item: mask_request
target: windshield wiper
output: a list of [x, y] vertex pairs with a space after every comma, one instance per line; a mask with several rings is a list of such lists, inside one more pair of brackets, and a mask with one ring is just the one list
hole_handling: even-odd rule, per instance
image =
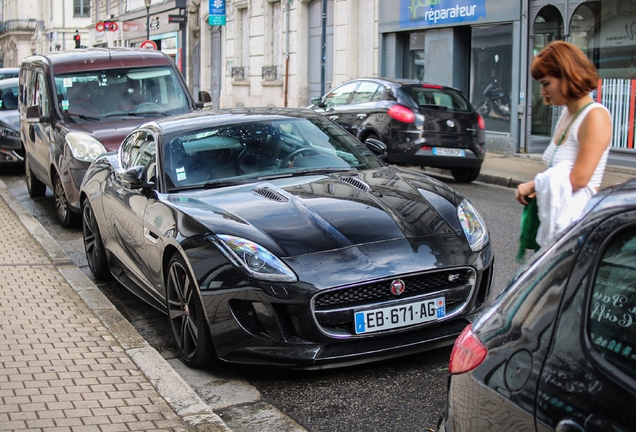
[[73, 117], [78, 117], [84, 120], [100, 121], [101, 119], [100, 117], [88, 116], [83, 114], [69, 113], [67, 111], [67, 115]]
[[228, 186], [240, 185], [244, 184], [253, 183], [258, 179], [253, 178], [249, 178], [237, 179], [227, 178], [229, 179], [220, 179], [212, 181], [206, 182], [202, 187], [206, 189], [210, 189]]
[[133, 111], [117, 111], [115, 112], [108, 113], [103, 115], [103, 117], [126, 116], [135, 117], [139, 116], [154, 115], [159, 115], [166, 116], [170, 115], [164, 112], [152, 111], [135, 112]]

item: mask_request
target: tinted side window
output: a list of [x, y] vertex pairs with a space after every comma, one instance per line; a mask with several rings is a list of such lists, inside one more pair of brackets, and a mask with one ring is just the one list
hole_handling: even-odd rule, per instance
[[636, 379], [636, 228], [631, 228], [615, 235], [600, 260], [593, 286], [591, 302], [588, 311], [588, 334], [595, 349], [611, 364]]
[[348, 103], [350, 97], [358, 85], [358, 82], [352, 82], [339, 87], [334, 90], [328, 94], [325, 98], [324, 103], [326, 107], [336, 106], [341, 105]]
[[404, 86], [403, 90], [412, 100], [416, 106], [427, 108], [438, 108], [451, 111], [460, 112], [471, 112], [472, 108], [467, 100], [462, 94], [455, 90], [433, 86], [428, 87], [424, 86], [414, 86], [408, 87]]
[[366, 103], [378, 100], [382, 92], [382, 86], [376, 83], [363, 81], [356, 90], [350, 104]]

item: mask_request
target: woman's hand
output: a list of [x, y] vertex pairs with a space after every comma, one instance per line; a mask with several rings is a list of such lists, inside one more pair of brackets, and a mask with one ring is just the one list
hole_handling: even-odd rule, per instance
[[515, 196], [518, 202], [524, 205], [528, 205], [528, 198], [536, 198], [536, 193], [535, 188], [534, 181], [535, 180], [520, 184], [517, 187], [516, 194]]

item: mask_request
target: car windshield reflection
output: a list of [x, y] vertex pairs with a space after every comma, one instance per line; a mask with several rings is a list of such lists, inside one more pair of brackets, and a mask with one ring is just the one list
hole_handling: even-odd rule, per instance
[[364, 146], [336, 125], [325, 123], [320, 119], [315, 123], [305, 118], [285, 118], [284, 120], [274, 119], [242, 124], [232, 124], [192, 131], [165, 137], [165, 147], [163, 152], [165, 179], [169, 192], [199, 187], [213, 188], [288, 177], [307, 175], [319, 175], [378, 167], [383, 164]]

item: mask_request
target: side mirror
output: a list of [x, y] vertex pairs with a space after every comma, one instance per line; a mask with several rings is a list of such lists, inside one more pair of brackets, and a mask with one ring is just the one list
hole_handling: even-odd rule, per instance
[[151, 183], [143, 183], [143, 178], [145, 170], [145, 167], [141, 166], [135, 166], [127, 170], [121, 175], [121, 179], [125, 187], [132, 189], [142, 189], [151, 187], [154, 185]]
[[212, 101], [210, 93], [206, 91], [200, 91], [198, 95], [199, 97], [199, 102], [197, 102], [197, 108], [200, 108], [204, 107], [207, 103], [211, 103]]
[[313, 97], [311, 101], [312, 105], [313, 105], [317, 107], [324, 108], [324, 105], [321, 97]]
[[40, 108], [38, 105], [34, 105], [27, 108], [26, 115], [26, 122], [29, 123], [33, 123], [46, 122], [50, 121], [49, 117], [44, 117], [40, 116]]
[[374, 139], [367, 139], [365, 142], [366, 147], [378, 157], [379, 159], [384, 160], [387, 156], [387, 146], [382, 142], [378, 140]]

